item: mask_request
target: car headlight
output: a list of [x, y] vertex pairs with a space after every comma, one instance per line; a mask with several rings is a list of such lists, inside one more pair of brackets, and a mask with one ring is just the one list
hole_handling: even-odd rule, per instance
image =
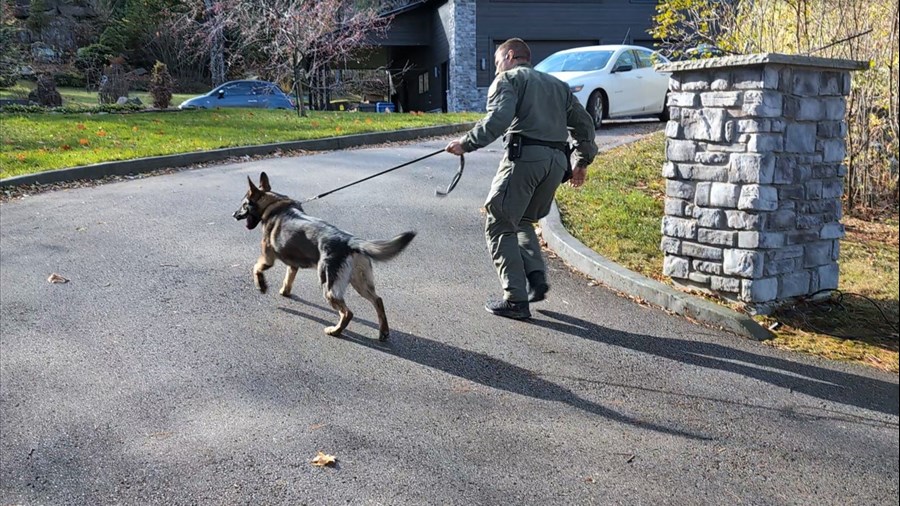
[[572, 85], [570, 86], [570, 90], [572, 93], [576, 93], [581, 91], [583, 89], [584, 85], [582, 84], [578, 85]]

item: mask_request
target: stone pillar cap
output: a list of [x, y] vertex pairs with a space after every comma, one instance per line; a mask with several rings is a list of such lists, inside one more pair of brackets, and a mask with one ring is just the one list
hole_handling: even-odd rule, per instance
[[737, 55], [674, 62], [663, 64], [658, 64], [653, 67], [659, 72], [675, 72], [695, 70], [749, 66], [767, 64], [778, 64], [832, 70], [852, 71], [857, 70], [865, 70], [870, 67], [869, 62], [865, 61], [826, 58], [798, 55], [792, 55], [776, 53], [757, 53], [759, 54]]

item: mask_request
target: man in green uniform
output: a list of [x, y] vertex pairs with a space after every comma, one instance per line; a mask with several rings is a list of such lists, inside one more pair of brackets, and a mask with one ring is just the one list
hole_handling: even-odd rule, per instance
[[568, 85], [552, 76], [532, 69], [530, 50], [522, 39], [510, 39], [503, 43], [494, 54], [497, 74], [488, 91], [487, 115], [463, 137], [448, 144], [446, 151], [458, 155], [485, 147], [503, 134], [507, 148], [494, 179], [485, 206], [487, 213], [485, 231], [488, 247], [504, 291], [503, 300], [489, 301], [485, 307], [490, 313], [514, 319], [530, 318], [529, 302], [543, 301], [549, 288], [539, 242], [533, 224], [548, 214], [556, 190], [563, 180], [569, 163], [567, 145], [570, 134], [574, 142], [574, 169], [569, 183], [577, 187], [583, 184], [587, 168], [597, 153], [593, 121], [571, 92]]

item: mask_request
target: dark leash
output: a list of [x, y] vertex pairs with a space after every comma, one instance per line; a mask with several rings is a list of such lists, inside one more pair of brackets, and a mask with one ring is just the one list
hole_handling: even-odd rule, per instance
[[[439, 154], [445, 152], [443, 148], [432, 153], [393, 167], [342, 186], [302, 201], [301, 203], [307, 203], [324, 197], [338, 191], [374, 178], [393, 171], [421, 161]], [[448, 195], [455, 188], [461, 177], [464, 169], [464, 157], [460, 156], [460, 161], [458, 170], [454, 176], [446, 191], [435, 190], [436, 196], [443, 197]]]

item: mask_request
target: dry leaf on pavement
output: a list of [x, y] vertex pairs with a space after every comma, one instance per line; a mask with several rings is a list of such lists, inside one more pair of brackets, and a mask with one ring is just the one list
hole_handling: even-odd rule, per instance
[[56, 273], [52, 273], [47, 279], [48, 283], [57, 284], [65, 283], [69, 282], [69, 280], [60, 275]]
[[313, 465], [323, 467], [336, 463], [336, 457], [332, 455], [329, 455], [319, 451], [316, 456], [311, 462]]

